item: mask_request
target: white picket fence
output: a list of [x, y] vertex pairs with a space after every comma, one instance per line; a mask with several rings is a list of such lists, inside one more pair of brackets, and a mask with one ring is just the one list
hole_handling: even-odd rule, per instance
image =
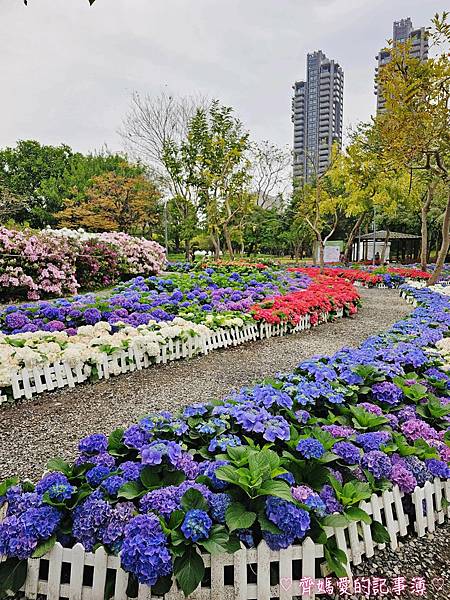
[[[255, 549], [242, 549], [234, 554], [212, 555], [203, 555], [207, 576], [194, 593], [188, 597], [192, 600], [269, 600], [273, 598], [288, 600], [300, 597], [304, 600], [309, 600], [321, 595], [319, 588], [308, 590], [312, 579], [316, 587], [321, 578], [329, 574], [324, 559], [324, 548], [307, 537], [301, 545], [296, 545], [280, 551], [271, 551], [264, 541]], [[104, 600], [104, 593], [107, 577], [115, 577], [113, 600], [130, 600], [127, 594], [128, 574], [120, 568], [120, 557], [107, 555], [104, 549], [100, 548], [94, 553], [86, 552], [81, 544], [77, 544], [71, 549], [63, 548], [58, 542], [49, 554], [40, 559], [29, 559], [27, 580], [22, 590], [27, 600], [37, 600], [38, 596], [44, 600]], [[398, 545], [398, 538], [411, 533], [420, 537], [435, 530], [436, 523], [443, 523], [445, 519], [450, 517], [450, 508], [444, 506], [443, 498], [450, 503], [450, 481], [442, 481], [437, 478], [432, 482], [427, 482], [424, 487], [416, 489], [409, 497], [413, 514], [406, 512], [402, 501], [404, 494], [396, 487], [379, 495], [373, 494], [369, 501], [361, 502], [360, 506], [377, 521], [386, 526], [390, 536], [390, 547], [395, 550]], [[364, 557], [371, 558], [377, 548], [383, 549], [385, 544], [377, 544], [372, 537], [370, 526], [362, 522], [351, 522], [346, 527], [336, 528], [326, 527], [327, 537], [334, 536], [339, 548], [343, 550], [348, 558], [347, 575], [351, 581], [351, 565], [359, 565]], [[138, 600], [153, 600], [157, 598], [148, 586], [139, 585]], [[164, 596], [164, 600], [184, 600], [184, 595], [173, 585], [171, 591]]]
[[[296, 326], [289, 325], [285, 323], [274, 325], [266, 323], [257, 323], [247, 324], [242, 327], [220, 328], [207, 335], [199, 335], [190, 337], [185, 340], [170, 340], [160, 346], [159, 356], [153, 357], [132, 348], [108, 355], [104, 354], [101, 361], [95, 365], [96, 375], [99, 379], [108, 379], [112, 376], [143, 369], [155, 364], [164, 364], [171, 361], [207, 354], [212, 350], [234, 346], [252, 341], [299, 332], [311, 328], [310, 315], [304, 315]], [[22, 369], [11, 374], [11, 395], [14, 402], [23, 398], [30, 399], [37, 394], [67, 387], [72, 387], [93, 377], [93, 367], [86, 363], [80, 363], [74, 366], [64, 362], [56, 362], [51, 364]], [[0, 390], [0, 405], [12, 402], [5, 393]], [[319, 323], [330, 321], [330, 313], [324, 313], [320, 316]], [[334, 316], [343, 318], [343, 310], [341, 308]]]

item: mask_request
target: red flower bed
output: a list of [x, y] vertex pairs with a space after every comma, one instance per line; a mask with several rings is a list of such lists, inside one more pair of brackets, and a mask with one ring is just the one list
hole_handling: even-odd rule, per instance
[[301, 317], [309, 313], [312, 325], [317, 323], [321, 313], [332, 312], [342, 308], [349, 315], [356, 313], [360, 297], [352, 284], [336, 276], [322, 275], [316, 272], [313, 283], [305, 290], [281, 296], [276, 296], [251, 306], [251, 312], [254, 319], [273, 324], [285, 322], [295, 325], [299, 322]]
[[390, 274], [397, 275], [405, 278], [420, 279], [429, 279], [431, 276], [431, 274], [426, 272], [419, 269], [394, 267], [388, 267], [387, 272]]
[[[356, 281], [361, 282], [367, 285], [375, 285], [384, 281], [380, 275], [354, 269], [336, 268], [324, 268], [323, 274], [333, 277], [339, 277], [347, 280], [353, 283]], [[287, 270], [294, 272], [300, 272], [305, 273], [311, 277], [315, 277], [318, 271], [316, 267], [308, 268], [290, 268]]]

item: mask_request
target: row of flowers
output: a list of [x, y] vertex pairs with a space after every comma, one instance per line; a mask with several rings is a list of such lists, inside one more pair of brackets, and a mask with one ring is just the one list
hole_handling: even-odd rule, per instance
[[17, 570], [26, 558], [43, 556], [57, 540], [68, 548], [80, 541], [88, 552], [102, 544], [109, 553], [120, 554], [121, 564], [133, 582], [151, 585], [156, 596], [167, 592], [174, 578], [186, 595], [194, 591], [206, 572], [200, 553], [234, 552], [242, 544], [250, 548], [264, 539], [272, 550], [282, 549], [309, 536], [325, 546], [325, 556], [332, 571], [342, 575], [345, 555], [325, 533], [324, 526], [341, 526], [361, 520], [370, 525], [375, 541], [388, 541], [387, 531], [359, 507], [360, 501], [395, 484], [407, 494], [435, 477], [450, 479], [450, 380], [436, 346], [450, 331], [450, 300], [434, 291], [409, 289], [421, 302], [410, 317], [395, 324], [385, 333], [370, 338], [357, 349], [345, 348], [331, 356], [323, 356], [304, 361], [292, 372], [237, 391], [220, 402], [188, 405], [180, 414], [164, 412], [150, 415], [126, 429], [118, 429], [109, 436], [94, 434], [80, 440], [78, 457], [72, 464], [56, 459], [48, 464], [49, 471], [36, 485], [11, 479], [0, 487], [7, 514], [0, 526], [0, 553], [8, 557], [7, 568]]
[[[9, 336], [0, 334], [0, 390], [6, 391], [11, 384], [12, 374], [24, 368], [30, 369], [59, 362], [63, 362], [74, 368], [79, 365], [83, 366], [86, 376], [95, 376], [96, 366], [101, 363], [104, 357], [120, 351], [130, 349], [151, 357], [159, 356], [161, 347], [167, 344], [169, 340], [179, 340], [184, 341], [190, 337], [205, 336], [211, 335], [212, 331], [205, 325], [193, 323], [177, 317], [171, 322], [154, 322], [136, 327], [120, 326], [113, 332], [110, 324], [101, 320], [94, 325], [80, 326], [75, 336], [70, 336], [64, 331], [51, 333], [43, 331], [17, 334]], [[221, 319], [222, 327], [242, 326], [244, 320], [225, 316]]]
[[254, 304], [264, 299], [306, 289], [311, 283], [311, 278], [303, 273], [289, 273], [268, 269], [251, 271], [243, 275], [235, 271], [230, 273], [222, 268], [207, 268], [203, 271], [192, 273], [176, 273], [163, 277], [138, 277], [116, 287], [111, 293], [98, 295], [93, 294], [79, 295], [72, 298], [9, 306], [0, 311], [0, 332], [11, 334], [38, 331], [66, 331], [72, 336], [81, 325], [91, 325], [104, 320], [114, 326], [119, 322], [135, 327], [153, 321], [169, 321], [178, 316], [199, 322], [209, 314], [233, 313], [237, 315], [248, 313]]
[[[380, 284], [385, 285], [390, 288], [399, 286], [403, 284], [408, 280], [412, 280], [425, 281], [431, 277], [430, 273], [414, 268], [388, 267], [362, 269], [359, 265], [351, 268], [331, 267], [326, 267], [323, 271], [324, 274], [343, 278], [353, 283], [360, 283], [368, 287], [373, 287]], [[292, 267], [287, 271], [311, 274], [312, 268], [302, 268]]]
[[[60, 361], [67, 362], [70, 366], [83, 365], [95, 375], [95, 365], [100, 363], [103, 355], [137, 346], [150, 357], [157, 356], [169, 336], [182, 340], [184, 336], [210, 335], [212, 330], [235, 327], [240, 328], [255, 321], [275, 324], [283, 322], [295, 327], [303, 315], [309, 314], [311, 325], [317, 324], [321, 315], [344, 309], [346, 316], [355, 313], [359, 298], [351, 284], [341, 279], [315, 274], [314, 280], [304, 274], [288, 274], [267, 269], [261, 272], [254, 271], [248, 275], [208, 268], [203, 272], [162, 277], [138, 278], [119, 286], [109, 297], [88, 295], [54, 301], [9, 306], [0, 313], [0, 322], [3, 332], [0, 336], [0, 387], [10, 387], [12, 374], [24, 367], [29, 369]], [[263, 298], [263, 302], [254, 302]]]
[[4, 298], [15, 299], [26, 298], [34, 300], [47, 296], [58, 296], [76, 293], [79, 288], [91, 290], [111, 286], [122, 279], [140, 274], [147, 275], [160, 272], [165, 262], [165, 253], [163, 248], [155, 242], [130, 236], [124, 233], [109, 233], [77, 235], [71, 235], [69, 230], [18, 231], [0, 227], [0, 292]]

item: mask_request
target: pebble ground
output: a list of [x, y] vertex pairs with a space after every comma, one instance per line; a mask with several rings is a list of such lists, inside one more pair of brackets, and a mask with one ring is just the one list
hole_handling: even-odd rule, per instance
[[213, 352], [207, 356], [161, 365], [137, 372], [114, 377], [107, 381], [79, 385], [72, 389], [42, 394], [35, 399], [0, 411], [0, 480], [13, 475], [35, 479], [41, 476], [47, 461], [56, 456], [70, 459], [75, 455], [77, 443], [81, 437], [96, 432], [108, 433], [117, 427], [128, 425], [151, 411], [174, 410], [189, 403], [224, 397], [233, 389], [294, 368], [300, 361], [317, 354], [331, 354], [344, 346], [356, 346], [369, 336], [380, 332], [410, 312], [412, 307], [401, 300], [397, 291], [381, 289], [362, 289], [363, 306], [356, 317], [341, 319], [298, 334], [264, 340]]
[[[356, 346], [369, 336], [381, 332], [411, 311], [411, 307], [400, 299], [397, 291], [362, 288], [363, 306], [356, 318], [339, 320], [299, 334], [257, 342], [212, 353], [205, 357], [168, 364], [92, 384], [85, 384], [58, 392], [44, 394], [31, 401], [0, 411], [0, 480], [14, 474], [35, 479], [41, 475], [49, 458], [59, 456], [69, 459], [75, 456], [78, 439], [95, 431], [107, 433], [118, 426], [126, 426], [151, 411], [166, 409], [174, 410], [188, 403], [223, 397], [233, 389], [294, 368], [300, 361], [317, 354], [331, 354], [344, 346]], [[391, 592], [386, 595], [338, 595], [334, 597], [352, 600], [370, 598], [385, 598], [391, 600], [411, 600], [419, 598], [430, 600], [450, 600], [450, 525], [446, 524], [422, 538], [410, 537], [403, 540], [395, 553], [388, 548], [377, 552], [373, 558], [354, 568], [354, 577], [385, 578], [389, 580], [402, 576], [407, 578], [408, 588], [413, 577], [424, 577], [425, 589], [423, 593], [413, 593], [409, 588], [397, 595]]]

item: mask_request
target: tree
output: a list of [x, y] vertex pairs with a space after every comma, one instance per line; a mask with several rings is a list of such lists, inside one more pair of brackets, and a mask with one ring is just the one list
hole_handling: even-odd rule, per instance
[[67, 201], [65, 208], [57, 215], [60, 226], [81, 227], [93, 231], [123, 231], [127, 233], [138, 232], [145, 234], [159, 222], [159, 208], [158, 203], [160, 195], [155, 185], [142, 176], [129, 177], [110, 172], [93, 178], [90, 186], [81, 200], [75, 198]]
[[20, 221], [29, 221], [33, 226], [42, 227], [52, 222], [52, 215], [54, 211], [60, 208], [60, 204], [52, 199], [48, 199], [43, 192], [43, 183], [51, 178], [59, 179], [69, 166], [73, 156], [72, 149], [66, 145], [54, 146], [42, 145], [34, 140], [20, 140], [14, 148], [8, 147], [0, 151], [0, 184], [9, 190], [12, 195], [23, 198], [26, 202], [22, 210], [18, 213], [16, 218]]
[[314, 184], [305, 184], [298, 190], [299, 196], [299, 216], [304, 219], [314, 234], [319, 250], [319, 264], [322, 273], [324, 267], [324, 250], [326, 243], [331, 237], [336, 229], [338, 221], [338, 217], [339, 197], [334, 194], [333, 190], [330, 191], [330, 182], [322, 176], [317, 178]]
[[[191, 258], [190, 240], [197, 233], [198, 224], [196, 198], [189, 170], [192, 165], [192, 158], [182, 154], [187, 147], [181, 148], [187, 137], [191, 120], [200, 108], [207, 110], [211, 102], [201, 96], [178, 96], [164, 92], [156, 96], [147, 95], [143, 96], [133, 92], [130, 108], [123, 121], [119, 132], [127, 149], [134, 155], [147, 164], [151, 170], [153, 178], [157, 180], [168, 201], [169, 214], [176, 233], [184, 244], [186, 259]], [[172, 152], [174, 148], [180, 149], [179, 153]]]
[[27, 201], [23, 198], [14, 194], [7, 188], [1, 185], [0, 186], [0, 224], [5, 222], [10, 219], [16, 219], [19, 214], [28, 211], [29, 209]]
[[[433, 26], [429, 33], [430, 44], [438, 55], [423, 62], [411, 56], [409, 43], [390, 46], [390, 62], [381, 69], [379, 79], [383, 94], [386, 100], [386, 111], [377, 117], [376, 124], [382, 148], [382, 155], [386, 164], [406, 169], [413, 173], [421, 170], [428, 175], [429, 186], [422, 210], [425, 214], [431, 204], [435, 181], [441, 181], [448, 189], [448, 197], [442, 219], [442, 241], [434, 272], [429, 281], [430, 286], [439, 279], [450, 244], [450, 172], [450, 59], [444, 45], [450, 41], [450, 26], [447, 21], [448, 13], [434, 16]], [[426, 215], [423, 214], [422, 223], [423, 236], [426, 237]], [[426, 238], [423, 244], [426, 249]]]
[[280, 148], [268, 141], [257, 142], [259, 143], [254, 142], [249, 144], [249, 161], [251, 164], [251, 186], [257, 198], [257, 205], [265, 209], [269, 209], [277, 205], [279, 206], [283, 204], [285, 194], [292, 180], [292, 154], [290, 150], [286, 148]]
[[43, 196], [56, 207], [61, 210], [68, 201], [72, 201], [76, 205], [85, 199], [86, 191], [90, 186], [93, 178], [109, 173], [114, 173], [119, 176], [130, 177], [138, 177], [146, 174], [146, 169], [142, 164], [129, 162], [126, 156], [118, 154], [112, 154], [104, 150], [99, 152], [85, 155], [78, 153], [73, 155], [67, 167], [61, 175], [48, 178], [41, 183], [40, 189]]
[[177, 193], [175, 197], [182, 199], [186, 206], [197, 211], [200, 220], [204, 222], [215, 251], [215, 256], [219, 257], [221, 249], [221, 236], [223, 235], [229, 253], [233, 256], [232, 232], [240, 229], [243, 217], [252, 201], [247, 184], [249, 179], [248, 162], [245, 156], [248, 146], [248, 134], [244, 132], [241, 122], [233, 116], [232, 108], [221, 106], [216, 100], [208, 109], [199, 108], [189, 124], [187, 136], [178, 143], [172, 139], [165, 144], [163, 160]]

